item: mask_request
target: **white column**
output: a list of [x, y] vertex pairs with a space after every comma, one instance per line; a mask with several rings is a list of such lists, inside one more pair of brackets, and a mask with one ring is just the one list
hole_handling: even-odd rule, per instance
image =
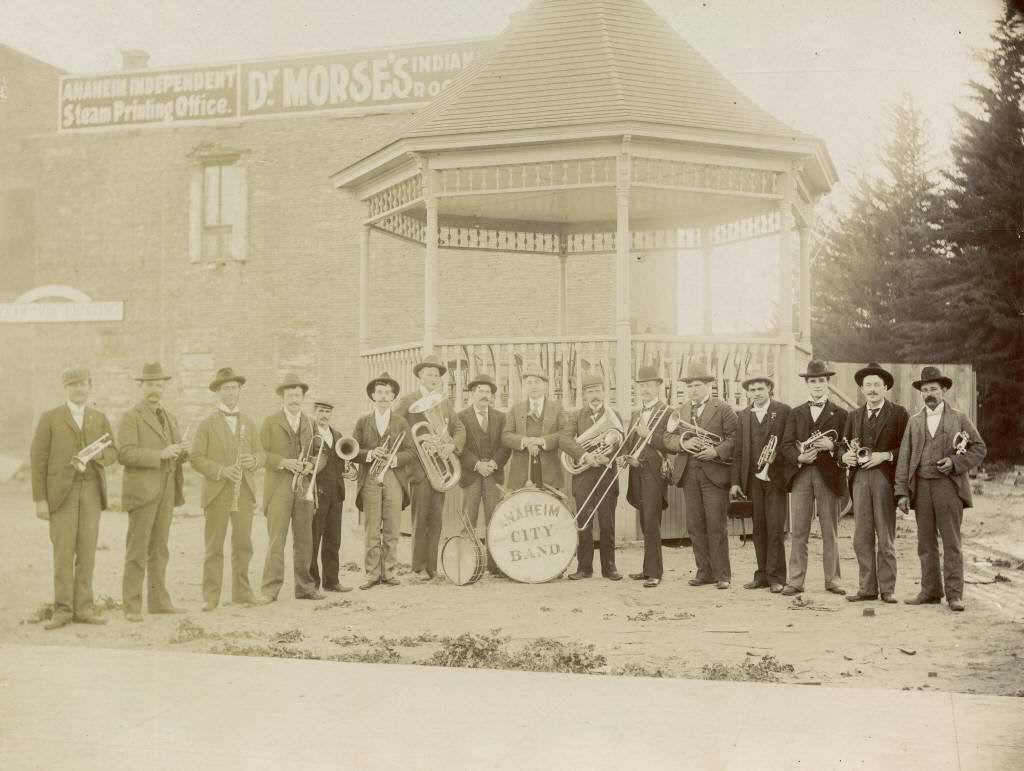
[[630, 189], [629, 156], [625, 154], [619, 156], [618, 184], [616, 192], [617, 202], [616, 251], [616, 372], [617, 406], [620, 414], [627, 415], [631, 412], [631, 331], [630, 327], [631, 305], [630, 276], [630, 256], [629, 201]]
[[792, 173], [788, 172], [783, 175], [782, 184], [783, 196], [779, 203], [780, 217], [780, 242], [778, 305], [778, 332], [782, 345], [780, 360], [781, 371], [776, 375], [781, 391], [780, 398], [784, 401], [792, 401], [795, 397], [796, 374], [795, 370], [795, 345], [792, 320], [793, 300], [793, 284], [792, 275], [794, 219], [793, 215], [794, 179]]
[[705, 226], [700, 230], [701, 246], [701, 252], [703, 260], [703, 285], [702, 290], [703, 306], [703, 335], [710, 337], [713, 333], [713, 298], [712, 294], [713, 280], [713, 252], [712, 235], [713, 231], [711, 227]]
[[424, 275], [424, 323], [423, 356], [433, 353], [439, 330], [439, 275], [437, 198], [429, 195], [425, 200], [426, 210], [426, 236]]
[[569, 334], [568, 329], [568, 310], [567, 303], [568, 299], [567, 286], [567, 253], [563, 250], [559, 255], [560, 268], [559, 279], [559, 335], [565, 336]]
[[359, 337], [360, 355], [369, 348], [369, 282], [370, 260], [369, 256], [370, 238], [370, 228], [367, 224], [360, 229], [359, 254], [360, 258], [359, 267]]
[[799, 227], [800, 257], [800, 316], [799, 339], [804, 342], [809, 342], [811, 334], [811, 251], [811, 231], [808, 226]]

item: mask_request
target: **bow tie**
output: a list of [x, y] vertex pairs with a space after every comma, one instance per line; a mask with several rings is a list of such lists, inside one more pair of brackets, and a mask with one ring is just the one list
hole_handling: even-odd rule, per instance
[[810, 401], [809, 403], [810, 407], [815, 408], [819, 408], [819, 409], [824, 407], [826, 402], [824, 401], [818, 402]]
[[220, 409], [221, 414], [227, 417], [237, 417], [240, 411], [236, 410], [232, 411]]

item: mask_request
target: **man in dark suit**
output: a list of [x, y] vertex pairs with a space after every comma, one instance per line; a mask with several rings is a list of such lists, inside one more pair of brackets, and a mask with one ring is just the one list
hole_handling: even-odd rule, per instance
[[[963, 612], [963, 574], [960, 531], [964, 509], [973, 506], [968, 471], [981, 463], [987, 452], [986, 445], [970, 419], [943, 399], [946, 391], [952, 386], [952, 380], [942, 374], [938, 367], [926, 366], [913, 386], [921, 392], [925, 407], [909, 419], [900, 448], [895, 477], [895, 491], [898, 507], [905, 513], [914, 507], [918, 529], [918, 552], [921, 562], [921, 588], [918, 596], [904, 601], [909, 605], [938, 604], [943, 596], [943, 583], [949, 609]], [[940, 571], [936, 534], [941, 535], [943, 546], [943, 564]]]
[[[730, 495], [733, 499], [746, 498], [751, 501], [753, 513], [753, 538], [757, 565], [753, 580], [743, 585], [746, 590], [770, 587], [771, 593], [781, 593], [786, 583], [785, 533], [786, 515], [785, 459], [780, 449], [782, 436], [790, 410], [789, 406], [772, 398], [775, 383], [770, 377], [759, 375], [744, 380], [742, 384], [752, 403], [738, 414], [739, 426], [735, 460], [732, 466]], [[773, 436], [777, 446], [763, 470], [758, 464], [762, 452]]]
[[[303, 462], [302, 456], [310, 447], [314, 458], [318, 447], [313, 443], [315, 431], [313, 421], [300, 409], [309, 386], [290, 372], [275, 390], [282, 401], [282, 408], [264, 419], [260, 433], [260, 441], [266, 456], [263, 506], [267, 521], [269, 540], [264, 566], [261, 591], [265, 602], [276, 601], [284, 580], [284, 551], [290, 524], [293, 543], [294, 592], [296, 599], [320, 600], [324, 597], [316, 588], [309, 569], [312, 559], [312, 531], [313, 503], [307, 500], [305, 492], [312, 480], [313, 468], [311, 462]], [[294, 474], [300, 474], [298, 490], [293, 492]], [[325, 463], [327, 447], [320, 462]]]
[[[439, 546], [446, 492], [433, 489], [418, 453], [416, 461], [409, 469], [409, 479], [412, 502], [413, 535], [412, 542], [412, 570], [424, 580], [433, 580], [437, 575]], [[394, 413], [412, 426], [427, 419], [426, 414], [416, 403], [434, 396], [443, 396], [442, 376], [448, 371], [436, 355], [430, 355], [415, 365], [413, 371], [419, 382], [419, 389], [402, 397], [394, 406]], [[459, 464], [458, 456], [465, 444], [465, 428], [446, 397], [432, 410], [436, 421], [444, 426], [439, 441], [438, 450], [455, 469]]]
[[[782, 594], [790, 596], [803, 592], [807, 566], [807, 550], [812, 518], [816, 508], [821, 528], [825, 589], [834, 594], [845, 595], [845, 590], [838, 584], [841, 576], [838, 537], [839, 504], [844, 492], [844, 474], [833, 455], [835, 444], [844, 427], [847, 412], [827, 399], [829, 377], [835, 374], [821, 360], [810, 360], [803, 377], [811, 399], [790, 410], [782, 440], [782, 451], [787, 461], [785, 470], [787, 488], [792, 494], [792, 539], [788, 583]], [[830, 431], [835, 432], [802, 449], [800, 445], [817, 432], [824, 434]]]
[[255, 421], [249, 416], [240, 412], [238, 405], [241, 389], [247, 379], [229, 367], [219, 369], [208, 388], [217, 395], [217, 409], [199, 423], [192, 445], [191, 464], [202, 476], [202, 505], [205, 516], [205, 553], [203, 569], [203, 611], [214, 611], [220, 602], [224, 565], [224, 545], [229, 521], [232, 528], [231, 544], [232, 602], [238, 604], [255, 604], [257, 600], [249, 581], [249, 567], [253, 552], [251, 529], [256, 500], [255, 472], [265, 461]]
[[[483, 503], [485, 530], [489, 525], [499, 498], [498, 485], [504, 484], [504, 468], [512, 452], [500, 442], [506, 415], [492, 406], [498, 385], [489, 374], [481, 374], [468, 384], [471, 405], [457, 414], [465, 429], [466, 440], [460, 459], [462, 467], [460, 482], [463, 495], [463, 510], [467, 521], [475, 528], [478, 519], [481, 500]], [[487, 570], [493, 575], [501, 575], [489, 551], [487, 557]]]
[[[669, 415], [668, 406], [658, 397], [663, 380], [655, 366], [644, 366], [639, 368], [635, 383], [637, 395], [640, 403], [631, 415], [626, 444], [622, 456], [629, 469], [627, 501], [638, 510], [641, 529], [644, 539], [644, 554], [642, 571], [628, 575], [632, 580], [642, 580], [645, 588], [654, 588], [660, 585], [663, 574], [661, 538], [661, 522], [663, 511], [667, 506], [665, 477], [663, 473], [665, 428]], [[631, 453], [644, 438], [648, 441], [642, 452], [635, 459]]]
[[854, 550], [859, 564], [859, 583], [857, 592], [846, 597], [851, 602], [879, 599], [887, 603], [896, 603], [894, 593], [897, 570], [895, 547], [896, 506], [894, 492], [895, 463], [909, 416], [903, 407], [886, 399], [885, 394], [895, 384], [892, 374], [873, 361], [856, 372], [854, 378], [865, 397], [866, 403], [848, 414], [843, 433], [845, 451], [841, 459], [849, 471], [849, 485], [855, 519]]
[[609, 466], [617, 446], [611, 446], [589, 449], [579, 441], [588, 432], [599, 437], [615, 428], [625, 435], [620, 419], [611, 408], [605, 404], [604, 383], [601, 377], [587, 374], [582, 381], [583, 408], [565, 418], [560, 445], [563, 452], [586, 467], [572, 477], [572, 489], [577, 508], [576, 519], [578, 532], [577, 569], [568, 579], [575, 580], [592, 577], [593, 571], [594, 534], [593, 523], [596, 518], [600, 528], [600, 559], [602, 576], [615, 581], [623, 579], [615, 564], [615, 512], [619, 494], [616, 465]]
[[[409, 469], [418, 463], [408, 423], [390, 409], [400, 389], [399, 384], [386, 372], [368, 382], [366, 392], [374, 404], [373, 410], [357, 420], [352, 436], [360, 447], [356, 459], [359, 464], [356, 505], [364, 515], [364, 567], [366, 580], [359, 588], [364, 591], [379, 584], [394, 586], [401, 584], [394, 574], [400, 530], [401, 511], [409, 502]], [[370, 471], [375, 462], [384, 463], [398, 442], [390, 463], [371, 476]]]
[[[342, 435], [330, 426], [330, 419], [334, 406], [332, 402], [322, 397], [314, 402], [313, 410], [316, 427], [324, 443], [324, 452], [327, 456], [326, 465], [316, 476], [316, 507], [313, 521], [312, 560], [310, 566], [310, 573], [316, 588], [322, 586], [325, 591], [341, 593], [351, 591], [351, 587], [343, 586], [340, 581], [340, 559], [342, 510], [345, 497], [345, 460], [337, 454], [334, 447]], [[318, 562], [322, 564], [322, 571]]]
[[[73, 620], [81, 623], [106, 624], [105, 620], [94, 607], [92, 582], [99, 525], [102, 511], [107, 506], [105, 468], [118, 462], [110, 423], [104, 414], [85, 405], [92, 387], [91, 373], [83, 368], [65, 370], [62, 380], [67, 398], [66, 403], [44, 413], [40, 417], [30, 449], [32, 489], [37, 517], [48, 522], [54, 557], [54, 600], [53, 615], [43, 628], [50, 630], [64, 626]], [[84, 466], [73, 462], [78, 452], [105, 436], [111, 443]]]
[[166, 586], [166, 570], [169, 557], [169, 535], [174, 507], [184, 504], [182, 464], [187, 460], [191, 443], [183, 438], [175, 418], [160, 404], [168, 376], [159, 363], [144, 364], [142, 375], [137, 378], [142, 396], [140, 402], [123, 416], [119, 426], [117, 442], [120, 462], [124, 467], [122, 507], [129, 513], [123, 586], [123, 603], [126, 620], [142, 622], [141, 612], [143, 583], [147, 576], [148, 613], [184, 613], [188, 611], [174, 606]]
[[730, 469], [738, 424], [735, 412], [725, 401], [710, 395], [709, 384], [714, 378], [701, 362], [691, 361], [683, 381], [688, 390], [689, 406], [682, 419], [722, 439], [716, 446], [707, 446], [697, 437], [681, 438], [681, 433], [674, 433], [670, 422], [663, 441], [667, 450], [675, 453], [671, 483], [683, 488], [685, 497], [687, 531], [692, 545], [697, 573], [688, 583], [694, 586], [715, 583], [718, 589], [728, 589], [731, 581], [731, 567], [729, 559], [727, 493], [731, 477]]
[[547, 486], [561, 491], [563, 478], [558, 453], [563, 411], [560, 403], [547, 397], [548, 375], [538, 368], [529, 368], [523, 375], [523, 386], [528, 398], [510, 407], [502, 434], [502, 444], [511, 450], [511, 458], [508, 476], [508, 487], [513, 490], [524, 487], [529, 479], [539, 487]]

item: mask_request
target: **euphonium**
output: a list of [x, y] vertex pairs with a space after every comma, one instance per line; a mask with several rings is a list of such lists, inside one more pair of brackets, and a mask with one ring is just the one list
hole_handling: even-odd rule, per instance
[[[610, 457], [623, 442], [625, 435], [625, 431], [619, 419], [611, 409], [606, 408], [601, 418], [593, 425], [584, 431], [576, 440], [583, 448], [585, 452], [598, 454]], [[570, 455], [563, 451], [561, 455], [561, 463], [568, 473], [577, 475], [591, 466], [586, 463], [574, 461]]]
[[[689, 423], [680, 417], [678, 410], [673, 409], [669, 416], [666, 426], [666, 433], [678, 433], [680, 437], [680, 448], [685, 452], [694, 455], [709, 449], [716, 449], [723, 441], [722, 437], [697, 425]], [[698, 440], [700, 446], [696, 451], [692, 451], [685, 446], [685, 442], [694, 438]], [[716, 458], [714, 461], [728, 466], [732, 461]]]
[[776, 450], [778, 443], [778, 435], [772, 435], [761, 451], [757, 463], [757, 470], [755, 477], [765, 482], [770, 481], [768, 474], [768, 468], [775, 458]]
[[817, 446], [818, 442], [824, 438], [829, 438], [834, 444], [838, 439], [838, 434], [835, 430], [831, 429], [825, 432], [815, 431], [803, 442], [798, 442], [799, 452], [803, 454], [811, 450], [820, 450], [824, 448]]
[[438, 492], [443, 492], [455, 486], [459, 481], [461, 474], [460, 464], [450, 458], [441, 451], [442, 446], [448, 442], [447, 421], [440, 406], [444, 399], [442, 394], [432, 393], [414, 402], [409, 408], [409, 413], [422, 414], [423, 420], [412, 424], [410, 432], [427, 478], [432, 488]]
[[106, 448], [112, 444], [112, 440], [109, 433], [104, 433], [102, 436], [82, 449], [72, 458], [71, 463], [79, 473], [85, 473], [89, 463], [101, 453]]

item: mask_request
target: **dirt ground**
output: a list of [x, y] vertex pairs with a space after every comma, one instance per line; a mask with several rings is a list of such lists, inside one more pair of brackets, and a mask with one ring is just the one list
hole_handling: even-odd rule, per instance
[[[774, 678], [784, 682], [1024, 696], [1024, 488], [987, 482], [964, 520], [967, 612], [955, 614], [944, 605], [918, 607], [851, 602], [823, 591], [820, 539], [812, 533], [807, 589], [800, 599], [741, 588], [754, 572], [754, 546], [731, 539], [733, 585], [728, 591], [686, 585], [695, 570], [689, 546], [665, 546], [665, 579], [658, 589], [645, 589], [628, 578], [617, 583], [598, 578], [530, 585], [489, 577], [463, 588], [441, 579], [426, 583], [412, 579], [405, 565], [398, 571], [403, 585], [332, 595], [320, 602], [296, 601], [288, 578], [277, 603], [253, 609], [226, 605], [211, 613], [200, 613], [203, 518], [193, 502], [177, 510], [172, 530], [168, 585], [176, 603], [190, 611], [182, 616], [147, 616], [142, 624], [127, 623], [119, 611], [127, 515], [113, 510], [103, 515], [94, 584], [97, 600], [107, 605], [110, 624], [103, 626], [72, 625], [50, 632], [32, 620], [52, 598], [52, 553], [45, 524], [34, 517], [29, 486], [24, 480], [0, 484], [0, 583], [0, 643], [153, 649], [418, 663], [431, 657], [445, 636], [486, 635], [497, 628], [513, 648], [543, 638], [592, 647], [606, 661], [593, 672], [696, 678], [724, 675], [772, 656], [779, 665]], [[898, 598], [916, 595], [919, 576], [914, 523], [910, 518], [898, 521]], [[343, 583], [356, 588], [361, 581], [362, 528], [350, 502], [343, 521]], [[852, 518], [844, 519], [840, 530], [843, 584], [854, 592], [858, 567], [852, 548]], [[253, 529], [255, 552], [250, 574], [257, 588], [267, 541], [265, 520], [257, 514]], [[616, 553], [621, 573], [639, 571], [643, 550], [639, 544], [623, 544]], [[400, 541], [399, 560], [408, 563], [410, 546], [407, 535]], [[198, 501], [198, 488], [188, 489], [188, 501]], [[290, 542], [285, 571], [290, 575]]]

